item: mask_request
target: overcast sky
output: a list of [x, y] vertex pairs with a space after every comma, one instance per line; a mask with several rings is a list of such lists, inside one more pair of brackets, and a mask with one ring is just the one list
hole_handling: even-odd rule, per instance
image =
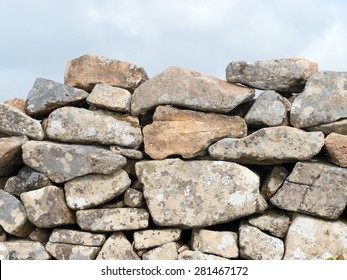
[[237, 0], [212, 0], [208, 1], [188, 0], [67, 0], [0, 0], [0, 102], [17, 97], [25, 99], [37, 76], [62, 82], [67, 61], [85, 54], [101, 55], [110, 58], [128, 61], [144, 67], [150, 78], [171, 66], [175, 65], [225, 79], [225, 68], [232, 61], [244, 60], [250, 62], [258, 60], [293, 57], [302, 57], [317, 62], [321, 70], [347, 71], [347, 0], [291, 0], [285, 1], [267, 0], [263, 1]]

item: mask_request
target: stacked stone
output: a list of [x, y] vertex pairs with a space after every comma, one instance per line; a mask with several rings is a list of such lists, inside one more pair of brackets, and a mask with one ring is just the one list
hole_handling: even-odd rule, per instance
[[[88, 260], [97, 259], [142, 260], [281, 259], [308, 259], [347, 258], [347, 225], [346, 218], [347, 192], [347, 73], [319, 72], [317, 64], [303, 59], [286, 59], [251, 63], [233, 62], [227, 66], [225, 81], [173, 66], [150, 80], [143, 68], [127, 62], [86, 55], [70, 61], [66, 68], [64, 85], [42, 78], [37, 79], [26, 100], [13, 99], [0, 106], [0, 259], [73, 259]], [[256, 89], [265, 90], [254, 100]]]

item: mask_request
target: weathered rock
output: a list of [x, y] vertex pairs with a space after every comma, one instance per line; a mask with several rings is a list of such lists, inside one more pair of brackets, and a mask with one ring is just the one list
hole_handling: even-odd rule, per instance
[[37, 241], [43, 244], [46, 244], [48, 241], [52, 231], [51, 229], [38, 228], [34, 228], [36, 229], [32, 231], [28, 237], [29, 239], [33, 241]]
[[130, 113], [131, 94], [129, 91], [118, 87], [114, 87], [102, 84], [97, 84], [87, 99], [88, 104], [97, 106], [98, 107], [107, 109], [113, 111], [126, 113]]
[[325, 139], [325, 147], [327, 151], [329, 161], [339, 166], [347, 168], [347, 135], [342, 135], [335, 133], [331, 133]]
[[26, 100], [19, 98], [13, 98], [15, 99], [10, 99], [4, 102], [4, 104], [10, 105], [11, 106], [19, 110], [24, 113], [25, 113], [25, 110]]
[[336, 133], [344, 135], [347, 135], [347, 119], [342, 119], [335, 122], [328, 123], [315, 126], [306, 128], [304, 128], [308, 131], [321, 131], [326, 135], [330, 134], [331, 133]]
[[280, 127], [263, 128], [244, 138], [240, 139], [225, 138], [210, 146], [209, 151], [210, 155], [215, 159], [232, 161], [243, 164], [255, 164], [268, 165], [292, 162], [296, 161], [309, 159], [319, 153], [324, 144], [324, 135], [320, 132], [307, 132], [291, 127], [280, 126]]
[[45, 247], [48, 252], [55, 258], [59, 260], [94, 260], [97, 256], [101, 249], [101, 247], [89, 246], [78, 245], [70, 244], [58, 243], [54, 243], [48, 242]]
[[178, 241], [181, 237], [182, 230], [180, 229], [158, 229], [154, 230], [150, 229], [148, 230], [143, 230], [134, 232], [134, 245], [137, 250], [149, 249], [151, 248], [160, 246], [170, 242]]
[[239, 255], [237, 234], [233, 232], [227, 231], [214, 231], [203, 229], [199, 229], [197, 230], [193, 230], [192, 237], [192, 249], [198, 251], [219, 256], [226, 258], [237, 258]]
[[258, 212], [265, 210], [267, 206], [266, 202], [259, 193], [259, 177], [247, 168], [237, 164], [233, 163], [218, 161], [184, 161], [177, 159], [167, 159], [160, 161], [145, 161], [136, 163], [136, 171], [140, 182], [144, 184], [144, 195], [154, 223], [161, 226], [184, 227], [188, 228], [203, 227], [230, 221]]
[[122, 232], [117, 232], [115, 233], [114, 233], [107, 239], [102, 248], [96, 259], [99, 260], [138, 260], [140, 259], [136, 253], [134, 251], [131, 244], [127, 239]]
[[113, 153], [118, 154], [130, 159], [134, 159], [139, 160], [143, 159], [143, 155], [141, 151], [133, 149], [130, 149], [118, 146], [111, 146], [110, 149]]
[[20, 240], [15, 240], [4, 242], [7, 247], [8, 247], [9, 253], [9, 259], [12, 260], [49, 260], [51, 257], [47, 252], [45, 248], [40, 242], [32, 241], [24, 239], [24, 240], [18, 239]]
[[77, 177], [93, 173], [110, 174], [123, 167], [126, 163], [126, 159], [100, 147], [93, 146], [61, 144], [43, 141], [42, 142], [34, 141], [28, 141], [22, 146], [24, 163], [32, 168], [41, 172], [47, 176], [54, 182], [58, 183], [62, 183]]
[[65, 200], [64, 192], [62, 189], [55, 186], [48, 186], [40, 189], [28, 192], [22, 193], [20, 197], [25, 207], [27, 214], [29, 220], [36, 226], [42, 228], [50, 228], [63, 225], [74, 224], [75, 222], [75, 218], [73, 213], [67, 206]]
[[283, 211], [277, 209], [273, 209], [271, 210], [267, 210], [263, 213], [261, 214], [257, 214], [248, 218], [248, 221], [251, 225], [256, 227], [264, 231], [269, 233], [274, 236], [281, 238], [285, 237], [289, 227], [290, 223], [290, 219], [288, 215]]
[[142, 192], [134, 189], [132, 188], [128, 188], [124, 193], [124, 205], [130, 207], [134, 207], [139, 208], [137, 207], [142, 207], [145, 203], [144, 197]]
[[185, 250], [178, 255], [178, 260], [227, 260], [227, 259], [222, 257], [216, 256], [209, 254], [205, 254], [201, 252], [197, 251], [195, 251]]
[[248, 112], [245, 117], [245, 121], [248, 125], [256, 127], [271, 126], [269, 127], [276, 126], [285, 125], [289, 122], [287, 117], [291, 107], [291, 103], [287, 99], [283, 97], [279, 94], [274, 91], [267, 90], [260, 94], [253, 105]]
[[65, 106], [70, 105], [77, 104], [86, 99], [88, 95], [88, 93], [80, 89], [78, 89], [46, 79], [42, 78], [37, 78], [33, 86], [28, 95], [25, 109], [27, 114], [31, 116], [42, 116], [47, 115], [56, 109]]
[[65, 84], [75, 87], [83, 89], [89, 92], [93, 89], [96, 84], [106, 84], [111, 86], [115, 86], [127, 89], [132, 91], [149, 78], [143, 68], [128, 62], [110, 59], [100, 56], [84, 55], [68, 62], [66, 67], [64, 80]]
[[260, 188], [260, 192], [267, 202], [274, 194], [275, 194], [282, 185], [289, 173], [284, 167], [280, 165], [275, 165], [266, 177]]
[[8, 246], [4, 242], [0, 242], [0, 261], [5, 260], [9, 260], [9, 254], [10, 254]]
[[67, 229], [63, 229], [55, 228], [49, 238], [49, 242], [54, 243], [61, 243], [78, 245], [91, 246], [102, 246], [106, 240], [106, 236], [103, 234], [95, 234], [87, 232], [80, 231]]
[[0, 138], [0, 176], [7, 176], [12, 175], [15, 171], [22, 163], [22, 158], [21, 160], [22, 152], [21, 148], [24, 143], [28, 141], [27, 137], [23, 136], [20, 137], [12, 137]]
[[347, 72], [318, 72], [309, 79], [306, 85], [304, 92], [297, 97], [293, 103], [292, 106], [290, 118], [292, 124], [296, 127], [302, 128], [305, 127], [310, 127], [326, 123], [330, 123], [347, 117], [347, 89], [345, 85], [347, 82]]
[[26, 212], [22, 202], [12, 195], [0, 189], [0, 224], [7, 233], [20, 237], [24, 237], [28, 236], [33, 229], [32, 224], [28, 221]]
[[308, 80], [311, 75], [318, 71], [318, 64], [299, 58], [292, 58], [288, 59], [284, 59], [263, 61], [257, 61], [253, 63], [249, 63], [242, 61], [231, 62], [226, 69], [226, 80], [233, 83], [241, 83], [255, 88], [269, 90], [275, 90], [281, 92], [300, 92], [304, 89], [306, 81]]
[[20, 196], [21, 193], [42, 188], [43, 187], [50, 185], [51, 183], [47, 176], [41, 173], [37, 172], [29, 167], [25, 166], [25, 167], [21, 169], [18, 173], [18, 175], [13, 177], [9, 178], [5, 186], [4, 190], [9, 193], [18, 196]]
[[202, 74], [177, 67], [171, 67], [149, 80], [136, 89], [132, 97], [131, 112], [135, 115], [143, 114], [147, 111], [154, 108], [159, 105], [176, 105], [182, 107], [204, 111], [225, 113], [230, 111], [240, 104], [250, 99], [254, 96], [254, 90], [250, 88], [228, 83], [213, 77], [204, 76]]
[[181, 155], [185, 158], [191, 158], [198, 155], [204, 155], [209, 145], [214, 142], [223, 138], [228, 137], [237, 138], [247, 136], [247, 127], [243, 119], [239, 117], [208, 113], [197, 112], [189, 110], [182, 110], [166, 106], [158, 106], [153, 117], [154, 122], [143, 128], [145, 153], [154, 159], [163, 159], [170, 155]]
[[148, 227], [149, 214], [146, 210], [142, 209], [132, 208], [116, 208], [114, 209], [102, 209], [80, 210], [76, 212], [77, 218], [77, 222], [80, 227], [84, 230], [91, 231], [102, 231], [104, 232], [109, 231], [132, 230], [142, 229]]
[[347, 179], [347, 169], [342, 168], [319, 162], [298, 162], [284, 184], [270, 200], [271, 203], [279, 208], [290, 211], [306, 213], [330, 219], [336, 219], [341, 215], [347, 204], [347, 187], [346, 183]]
[[252, 226], [246, 225], [242, 225], [239, 229], [239, 242], [240, 256], [245, 259], [262, 260], [279, 260], [283, 258], [284, 252], [284, 244], [282, 240], [278, 238], [267, 235], [257, 228]]
[[178, 258], [178, 250], [180, 246], [180, 244], [176, 242], [170, 242], [148, 251], [142, 255], [142, 259], [145, 260], [177, 260]]
[[5, 104], [0, 104], [0, 132], [10, 136], [26, 136], [32, 139], [37, 140], [43, 140], [44, 136], [44, 133], [42, 128], [40, 122], [28, 116], [24, 113], [17, 109], [9, 105]]
[[95, 143], [107, 145], [118, 145], [133, 148], [135, 148], [142, 143], [142, 136], [140, 126], [136, 125], [124, 120], [118, 115], [101, 111], [92, 111], [82, 108], [68, 107], [64, 107], [56, 110], [49, 115], [46, 133], [50, 139], [64, 142], [79, 143]]
[[286, 249], [284, 257], [285, 260], [325, 260], [331, 257], [335, 259], [336, 257], [341, 256], [345, 259], [347, 259], [347, 225], [346, 221], [339, 220], [335, 221], [329, 221], [321, 219], [300, 214], [296, 214], [293, 218], [287, 234], [285, 245]]
[[131, 182], [127, 173], [123, 170], [120, 170], [108, 175], [93, 174], [73, 179], [73, 180], [66, 182], [64, 187], [67, 205], [74, 210], [91, 208], [91, 207], [103, 204], [115, 198], [126, 190], [130, 186]]

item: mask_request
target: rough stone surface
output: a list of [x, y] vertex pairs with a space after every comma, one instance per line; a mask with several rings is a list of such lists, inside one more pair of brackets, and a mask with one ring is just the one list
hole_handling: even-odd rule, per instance
[[326, 123], [330, 123], [347, 117], [347, 90], [346, 86], [347, 80], [347, 72], [318, 72], [309, 79], [306, 85], [304, 92], [297, 97], [293, 103], [292, 106], [290, 118], [292, 125], [299, 128], [310, 127]]
[[7, 233], [20, 237], [24, 237], [28, 236], [33, 229], [32, 225], [28, 221], [26, 212], [22, 202], [12, 195], [0, 189], [0, 224]]
[[260, 188], [260, 192], [267, 202], [274, 194], [275, 194], [282, 185], [289, 174], [289, 173], [284, 167], [280, 165], [275, 165], [266, 177]]
[[26, 136], [31, 139], [38, 140], [43, 140], [44, 136], [44, 133], [42, 128], [40, 122], [36, 120], [31, 118], [21, 111], [9, 105], [5, 104], [0, 104], [0, 132], [10, 136]]
[[159, 105], [176, 105], [182, 107], [204, 111], [225, 113], [230, 111], [240, 104], [250, 99], [254, 96], [254, 90], [250, 88], [244, 87], [226, 82], [213, 77], [204, 76], [202, 74], [177, 67], [171, 67], [146, 82], [136, 89], [132, 97], [131, 112], [135, 115], [142, 114], [149, 110], [154, 108]]
[[226, 80], [233, 83], [240, 83], [260, 89], [273, 90], [280, 92], [300, 92], [304, 89], [306, 81], [308, 80], [311, 75], [318, 71], [318, 66], [317, 64], [304, 59], [296, 58], [292, 58], [288, 59], [284, 59], [263, 61], [257, 61], [253, 63], [249, 63], [242, 61], [231, 62], [226, 69]]
[[260, 260], [282, 260], [284, 253], [284, 244], [282, 240], [278, 238], [267, 235], [257, 228], [252, 226], [246, 225], [242, 225], [239, 229], [239, 242], [240, 256], [245, 259]]
[[219, 256], [226, 258], [236, 258], [239, 256], [238, 243], [237, 233], [233, 232], [225, 231], [215, 231], [203, 229], [199, 229], [197, 230], [193, 230], [192, 237], [192, 249], [198, 251]]
[[29, 167], [26, 166], [20, 170], [16, 176], [9, 178], [5, 186], [4, 190], [9, 193], [20, 197], [21, 193], [42, 188], [43, 187], [50, 185], [51, 183], [47, 176], [41, 173], [37, 172]]
[[127, 239], [122, 232], [118, 232], [114, 233], [107, 239], [102, 248], [96, 259], [99, 260], [138, 260], [140, 259], [133, 249], [131, 244]]
[[93, 146], [61, 144], [43, 141], [42, 142], [34, 141], [28, 141], [22, 146], [23, 154], [23, 160], [25, 164], [42, 173], [49, 177], [50, 180], [57, 183], [62, 183], [77, 177], [93, 173], [110, 174], [123, 167], [126, 163], [126, 159], [100, 147]]
[[205, 254], [201, 252], [197, 251], [195, 251], [185, 250], [178, 255], [178, 260], [227, 260], [227, 259], [222, 257], [216, 256], [209, 254]]
[[99, 252], [101, 249], [101, 247], [90, 246], [86, 246], [70, 244], [58, 243], [54, 243], [48, 242], [45, 247], [48, 252], [55, 258], [59, 260], [94, 260], [97, 256]]
[[281, 126], [261, 129], [244, 138], [240, 139], [225, 138], [210, 146], [209, 151], [210, 155], [215, 159], [232, 161], [243, 164], [253, 164], [268, 165], [292, 162], [296, 161], [309, 159], [319, 153], [324, 144], [324, 135], [320, 132], [307, 132], [291, 127]]
[[21, 148], [23, 144], [27, 141], [28, 141], [27, 137], [23, 136], [19, 137], [12, 137], [0, 138], [0, 176], [8, 176], [12, 175], [22, 162], [21, 158], [22, 154], [22, 152]]
[[163, 159], [170, 155], [180, 155], [186, 158], [191, 158], [198, 155], [204, 155], [209, 145], [216, 141], [226, 137], [239, 138], [247, 135], [247, 126], [242, 118], [233, 116], [227, 116], [219, 114], [197, 112], [189, 110], [182, 110], [167, 106], [158, 106], [153, 117], [154, 122], [143, 128], [145, 153], [154, 159]]
[[331, 133], [325, 139], [325, 147], [327, 151], [328, 155], [328, 159], [333, 163], [342, 167], [347, 168], [347, 135], [342, 135], [335, 133]]
[[65, 187], [64, 187], [67, 205], [74, 210], [85, 209], [105, 203], [115, 198], [126, 190], [130, 186], [131, 182], [127, 173], [123, 170], [119, 170], [114, 173], [107, 175], [94, 174], [88, 175], [74, 179], [65, 183]]
[[78, 245], [91, 246], [102, 246], [106, 240], [106, 236], [103, 234], [95, 234], [87, 232], [80, 231], [67, 229], [63, 229], [55, 228], [49, 238], [49, 242], [54, 243], [62, 243]]
[[33, 86], [28, 95], [25, 109], [27, 114], [31, 116], [42, 116], [47, 115], [54, 110], [60, 107], [70, 105], [77, 104], [87, 98], [88, 93], [80, 89], [78, 89], [46, 79], [42, 78], [37, 78]]
[[149, 215], [147, 211], [143, 209], [131, 208], [117, 208], [113, 209], [102, 209], [80, 210], [76, 212], [77, 218], [77, 222], [80, 227], [84, 230], [91, 231], [110, 231], [131, 230], [142, 229], [148, 227], [148, 223]]
[[168, 159], [160, 161], [144, 161], [136, 164], [136, 171], [140, 182], [144, 184], [144, 195], [154, 223], [161, 226], [184, 227], [190, 228], [207, 226], [226, 222], [237, 219], [241, 217], [265, 210], [268, 207], [265, 201], [259, 193], [259, 177], [247, 168], [234, 163], [218, 161], [190, 161], [186, 162], [178, 159]]
[[5, 260], [9, 260], [9, 254], [10, 254], [8, 246], [4, 242], [0, 242], [0, 261]]
[[49, 115], [46, 133], [50, 139], [64, 142], [79, 143], [95, 143], [107, 145], [118, 145], [126, 147], [135, 148], [142, 143], [142, 136], [140, 127], [122, 119], [122, 117], [118, 115], [101, 111], [92, 111], [82, 108], [68, 107], [64, 107], [56, 110]]
[[137, 250], [149, 249], [151, 248], [160, 246], [170, 242], [178, 241], [180, 239], [182, 231], [181, 229], [150, 229], [148, 230], [143, 230], [134, 232], [134, 245]]
[[176, 242], [170, 242], [148, 251], [142, 255], [142, 259], [145, 260], [177, 260], [178, 258], [178, 250], [180, 246], [180, 244]]
[[61, 188], [54, 186], [48, 186], [40, 189], [28, 192], [22, 193], [20, 197], [25, 207], [29, 220], [36, 226], [42, 228], [50, 228], [59, 226], [63, 225], [74, 224], [75, 222], [75, 218], [73, 213], [67, 206], [65, 200], [64, 192]]
[[4, 242], [7, 247], [8, 247], [9, 253], [9, 259], [12, 260], [48, 260], [52, 257], [46, 251], [44, 246], [39, 242], [27, 240], [12, 240], [14, 241], [10, 241]]
[[132, 91], [149, 78], [143, 68], [128, 62], [110, 59], [100, 56], [84, 55], [68, 62], [65, 72], [64, 83], [71, 86], [83, 89], [89, 92], [93, 89], [96, 84], [104, 84], [124, 88]]
[[244, 118], [246, 123], [251, 126], [257, 127], [270, 126], [270, 127], [275, 126], [285, 125], [289, 122], [287, 117], [291, 107], [291, 103], [287, 99], [283, 97], [279, 94], [274, 91], [265, 91], [260, 94]]
[[331, 257], [335, 259], [336, 257], [341, 256], [346, 260], [347, 258], [347, 225], [346, 221], [339, 220], [335, 221], [329, 221], [321, 219], [300, 214], [296, 214], [293, 218], [287, 235], [285, 244], [286, 250], [284, 257], [285, 260], [325, 260]]
[[335, 122], [323, 124], [311, 127], [305, 128], [306, 130], [311, 131], [321, 131], [326, 135], [327, 135], [331, 133], [336, 133], [344, 135], [347, 135], [347, 119], [343, 119]]
[[130, 207], [136, 207], [136, 208], [144, 206], [145, 202], [144, 197], [142, 192], [134, 189], [132, 188], [128, 188], [124, 193], [124, 205]]
[[28, 237], [29, 239], [33, 241], [37, 241], [41, 243], [46, 244], [48, 241], [52, 231], [51, 229], [38, 228], [34, 228], [36, 229], [32, 231]]
[[281, 238], [285, 237], [289, 227], [290, 223], [290, 217], [283, 211], [276, 209], [270, 209], [272, 210], [267, 210], [263, 213], [261, 214], [257, 214], [248, 218], [248, 221], [251, 225], [256, 227], [264, 231], [269, 233], [274, 236]]
[[133, 149], [130, 149], [118, 146], [111, 146], [110, 149], [113, 153], [118, 154], [130, 159], [140, 160], [143, 159], [143, 155], [141, 151]]
[[283, 185], [278, 191], [270, 200], [271, 203], [279, 208], [291, 211], [305, 213], [330, 219], [336, 219], [341, 215], [347, 204], [347, 187], [346, 183], [347, 179], [347, 169], [338, 167], [324, 163], [312, 161], [314, 162], [298, 162], [289, 176]]
[[19, 110], [24, 113], [25, 113], [25, 110], [26, 100], [19, 98], [13, 98], [15, 99], [10, 99], [4, 102], [4, 104], [10, 105], [11, 106]]
[[93, 90], [90, 94], [87, 99], [88, 104], [97, 106], [98, 107], [107, 109], [113, 111], [126, 113], [130, 113], [131, 94], [129, 91], [121, 88], [115, 87], [110, 86], [102, 84], [97, 84]]

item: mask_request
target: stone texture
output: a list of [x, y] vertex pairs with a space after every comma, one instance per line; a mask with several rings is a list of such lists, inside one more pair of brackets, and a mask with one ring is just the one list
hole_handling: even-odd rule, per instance
[[280, 165], [277, 165], [272, 167], [271, 171], [269, 172], [261, 186], [260, 191], [261, 194], [265, 199], [267, 201], [275, 194], [282, 185], [289, 174], [289, 172], [284, 167]]
[[210, 146], [209, 151], [210, 155], [215, 159], [232, 161], [243, 164], [269, 165], [285, 163], [309, 159], [319, 153], [324, 144], [324, 135], [320, 132], [307, 132], [291, 127], [287, 127], [281, 126], [261, 129], [244, 138], [240, 139], [225, 138]]
[[343, 135], [335, 133], [330, 133], [325, 139], [325, 147], [328, 154], [328, 159], [333, 163], [342, 167], [347, 168], [347, 135]]
[[335, 122], [328, 123], [315, 126], [306, 128], [305, 129], [309, 131], [321, 131], [326, 135], [330, 134], [331, 133], [336, 133], [344, 135], [347, 135], [347, 119], [342, 119]]
[[7, 233], [20, 237], [24, 237], [28, 236], [33, 229], [33, 226], [29, 223], [25, 209], [21, 201], [12, 195], [0, 189], [0, 224]]
[[85, 209], [105, 203], [115, 198], [126, 190], [130, 186], [131, 182], [127, 173], [123, 170], [118, 170], [112, 174], [106, 175], [94, 174], [88, 175], [74, 179], [65, 183], [65, 187], [64, 187], [67, 205], [74, 210]]
[[110, 149], [113, 153], [118, 154], [130, 159], [140, 160], [143, 159], [143, 155], [141, 151], [133, 149], [130, 149], [118, 146], [111, 146]]
[[15, 99], [10, 99], [4, 102], [4, 104], [10, 105], [11, 106], [19, 110], [24, 113], [25, 113], [25, 110], [26, 100], [19, 98], [13, 98]]
[[[8, 179], [10, 178], [7, 177], [0, 177], [0, 189], [3, 190], [6, 184]], [[1, 159], [1, 155], [0, 157]]]
[[236, 258], [239, 256], [238, 243], [237, 233], [232, 232], [228, 231], [215, 231], [203, 229], [199, 229], [197, 230], [193, 230], [192, 237], [192, 249], [198, 251], [219, 256], [226, 258]]
[[249, 224], [258, 228], [263, 231], [267, 232], [272, 235], [280, 238], [284, 238], [285, 237], [289, 227], [290, 223], [290, 217], [283, 211], [276, 209], [270, 209], [272, 210], [267, 210], [263, 213], [261, 214], [257, 214], [248, 218], [248, 220]]
[[177, 159], [167, 159], [160, 161], [144, 161], [136, 164], [136, 171], [140, 182], [144, 184], [144, 195], [150, 212], [154, 222], [160, 226], [184, 227], [189, 228], [210, 226], [216, 224], [228, 222], [266, 209], [267, 205], [265, 201], [259, 193], [259, 177], [247, 168], [234, 163], [218, 161], [184, 161]]
[[136, 253], [134, 251], [131, 244], [127, 239], [122, 232], [117, 232], [115, 233], [114, 233], [107, 239], [102, 248], [96, 259], [99, 260], [138, 260], [140, 259]]
[[62, 183], [81, 176], [93, 173], [110, 174], [123, 167], [126, 163], [126, 159], [109, 151], [97, 146], [75, 145], [61, 144], [43, 141], [42, 142], [34, 141], [28, 141], [22, 146], [23, 154], [23, 160], [25, 164], [42, 173], [49, 177], [49, 179], [56, 183]]
[[178, 250], [180, 246], [180, 244], [176, 242], [170, 242], [148, 251], [142, 255], [142, 259], [145, 260], [177, 260], [178, 258]]
[[77, 104], [86, 99], [88, 95], [88, 93], [80, 89], [78, 89], [46, 79], [42, 78], [37, 78], [32, 88], [29, 93], [26, 101], [26, 105], [25, 109], [27, 114], [31, 116], [42, 116], [47, 115], [56, 109], [64, 106]]
[[282, 240], [278, 238], [267, 235], [257, 228], [252, 226], [246, 225], [242, 225], [239, 229], [239, 242], [240, 256], [245, 259], [260, 260], [282, 260], [284, 253], [284, 244]]
[[153, 123], [143, 128], [145, 153], [154, 159], [163, 159], [170, 155], [180, 155], [186, 158], [191, 158], [200, 155], [204, 155], [209, 145], [216, 141], [226, 137], [239, 138], [247, 135], [247, 127], [243, 119], [239, 117], [229, 116], [218, 114], [197, 112], [189, 110], [182, 110], [167, 106], [158, 106], [153, 117]]
[[181, 237], [182, 230], [180, 229], [150, 229], [148, 230], [143, 230], [134, 232], [134, 247], [138, 250], [149, 249], [151, 248], [160, 246], [170, 242], [178, 241]]
[[136, 207], [136, 208], [144, 206], [145, 202], [144, 197], [142, 192], [134, 189], [132, 188], [128, 188], [124, 193], [124, 205], [130, 207]]
[[50, 185], [51, 183], [47, 176], [41, 173], [37, 172], [29, 167], [26, 166], [20, 170], [17, 175], [10, 178], [8, 180], [5, 186], [4, 190], [9, 193], [20, 197], [21, 193], [42, 188], [43, 187]]
[[1, 225], [0, 228], [0, 242], [5, 241], [7, 240], [7, 236], [5, 231]]
[[49, 242], [54, 243], [61, 243], [78, 245], [89, 246], [102, 246], [106, 240], [106, 236], [103, 234], [94, 234], [92, 233], [75, 230], [67, 229], [63, 229], [55, 228], [49, 238]]
[[10, 254], [8, 246], [4, 242], [0, 242], [0, 261], [5, 260], [9, 260], [9, 254]]
[[261, 127], [265, 126], [268, 127], [285, 125], [289, 122], [287, 117], [291, 107], [291, 103], [287, 99], [283, 97], [279, 94], [274, 91], [267, 90], [260, 94], [253, 105], [248, 112], [244, 118], [246, 123], [251, 126], [257, 127]]
[[22, 193], [20, 197], [25, 207], [29, 220], [36, 226], [42, 228], [50, 228], [59, 226], [63, 225], [74, 224], [75, 222], [75, 218], [73, 213], [67, 206], [65, 200], [64, 192], [61, 188], [54, 186], [48, 186], [40, 189], [24, 193]]
[[88, 104], [96, 106], [100, 108], [104, 108], [109, 110], [119, 112], [128, 113], [130, 112], [131, 94], [129, 91], [118, 87], [114, 87], [102, 84], [97, 84], [93, 90], [90, 94], [87, 99]]
[[20, 240], [15, 240], [4, 242], [4, 244], [8, 247], [9, 253], [9, 259], [12, 260], [49, 260], [51, 257], [47, 252], [44, 247], [40, 242], [32, 241], [24, 239], [24, 240], [18, 239]]
[[329, 221], [321, 219], [300, 214], [296, 214], [293, 218], [287, 235], [285, 244], [286, 250], [284, 257], [285, 260], [325, 260], [331, 257], [335, 259], [336, 257], [341, 256], [345, 259], [347, 259], [347, 225], [346, 221], [339, 220], [335, 221]]
[[347, 169], [338, 167], [324, 163], [312, 161], [314, 162], [298, 162], [289, 176], [283, 185], [278, 191], [270, 200], [271, 203], [279, 208], [290, 211], [306, 213], [317, 216], [330, 219], [336, 219], [341, 215], [347, 204], [347, 187], [346, 183], [347, 179]]
[[31, 139], [38, 140], [43, 140], [44, 136], [44, 133], [42, 128], [40, 122], [36, 120], [31, 118], [21, 111], [9, 105], [5, 104], [0, 104], [0, 132], [10, 136], [26, 136]]
[[128, 62], [111, 59], [105, 57], [99, 56], [84, 55], [68, 62], [65, 72], [64, 83], [71, 86], [83, 89], [89, 92], [93, 89], [96, 84], [104, 84], [124, 88], [132, 91], [149, 78], [143, 68]]
[[154, 108], [159, 105], [175, 105], [182, 107], [204, 111], [213, 112], [219, 112], [224, 113], [229, 112], [238, 105], [250, 99], [254, 96], [254, 90], [249, 88], [240, 86], [235, 84], [231, 84], [213, 77], [205, 76], [199, 73], [176, 67], [171, 67], [146, 82], [136, 89], [132, 97], [131, 112], [135, 115], [143, 114], [147, 111]]
[[91, 231], [102, 231], [104, 232], [109, 231], [132, 230], [147, 228], [148, 226], [149, 213], [145, 209], [129, 208], [117, 208], [113, 209], [102, 209], [80, 210], [76, 212], [77, 218], [77, 222], [80, 227], [84, 230]]
[[81, 108], [69, 107], [64, 107], [56, 110], [49, 115], [46, 133], [50, 139], [64, 142], [79, 143], [96, 143], [106, 145], [118, 145], [126, 147], [135, 148], [141, 144], [142, 140], [142, 133], [139, 125], [130, 123], [120, 116], [116, 114], [103, 112], [104, 111], [92, 111]]
[[0, 176], [9, 176], [13, 174], [16, 170], [22, 163], [22, 158], [21, 160], [22, 153], [21, 146], [27, 141], [28, 141], [27, 137], [23, 136], [19, 137], [12, 137], [0, 138]]
[[347, 80], [347, 72], [318, 72], [309, 79], [306, 85], [304, 92], [297, 97], [293, 103], [292, 106], [290, 118], [292, 125], [299, 128], [316, 126], [321, 124], [334, 122], [347, 117], [347, 90], [346, 86]]
[[318, 66], [317, 64], [304, 59], [296, 58], [292, 58], [288, 59], [284, 59], [263, 61], [257, 61], [253, 63], [249, 63], [242, 61], [231, 62], [227, 67], [226, 72], [226, 80], [233, 83], [241, 83], [255, 88], [269, 90], [275, 90], [279, 92], [300, 92], [304, 89], [306, 81], [308, 80], [311, 75], [318, 71]]
[[221, 258], [223, 257], [216, 256], [209, 254], [205, 254], [201, 252], [197, 251], [195, 251], [185, 250], [178, 255], [178, 260], [228, 260], [225, 258]]
[[94, 260], [97, 256], [99, 252], [101, 249], [101, 247], [90, 246], [86, 246], [70, 244], [58, 243], [54, 243], [48, 242], [45, 247], [48, 252], [56, 259], [61, 260]]
[[33, 241], [37, 241], [43, 244], [46, 244], [48, 241], [52, 231], [51, 229], [38, 228], [34, 228], [36, 229], [32, 231], [28, 237], [29, 239]]

